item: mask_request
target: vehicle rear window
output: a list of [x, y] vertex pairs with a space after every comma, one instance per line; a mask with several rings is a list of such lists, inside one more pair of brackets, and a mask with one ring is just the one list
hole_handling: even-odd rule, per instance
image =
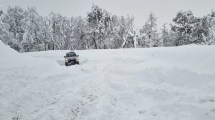
[[72, 57], [77, 55], [73, 52], [69, 52], [71, 53], [67, 53], [66, 56], [67, 57]]

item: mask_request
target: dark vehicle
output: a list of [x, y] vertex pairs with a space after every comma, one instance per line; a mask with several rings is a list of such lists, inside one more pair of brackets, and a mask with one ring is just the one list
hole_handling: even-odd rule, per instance
[[67, 53], [66, 52], [66, 56], [64, 56], [65, 60], [65, 64], [66, 66], [71, 65], [79, 64], [79, 55], [76, 55], [76, 53], [72, 51]]

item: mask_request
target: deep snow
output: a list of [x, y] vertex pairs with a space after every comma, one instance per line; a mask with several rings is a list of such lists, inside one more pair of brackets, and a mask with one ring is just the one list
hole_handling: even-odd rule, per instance
[[0, 116], [0, 120], [9, 120], [13, 119], [24, 120], [215, 120], [215, 46], [202, 46], [192, 45], [179, 47], [165, 48], [135, 49], [101, 50], [96, 50], [76, 51], [80, 56], [80, 65], [65, 67], [63, 56], [68, 51], [54, 51], [23, 53], [19, 53], [0, 42]]

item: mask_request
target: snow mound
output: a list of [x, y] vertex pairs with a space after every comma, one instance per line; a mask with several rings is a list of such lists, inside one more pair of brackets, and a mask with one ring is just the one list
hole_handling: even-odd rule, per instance
[[10, 55], [18, 53], [18, 52], [12, 49], [7, 45], [5, 45], [0, 39], [0, 55], [2, 56], [5, 55], [3, 56], [7, 55]]
[[[12, 119], [13, 117], [18, 115], [17, 111], [18, 111], [25, 106], [25, 110], [27, 110], [34, 105], [34, 101], [37, 105], [39, 98], [41, 98], [43, 94], [39, 91], [41, 85], [44, 81], [44, 77], [51, 74], [54, 74], [54, 72], [50, 70], [55, 69], [59, 66], [55, 63], [55, 62], [40, 58], [41, 59], [36, 59], [30, 56], [27, 56], [23, 54], [19, 53], [11, 48], [0, 41], [0, 95], [0, 119], [3, 120]], [[46, 72], [49, 71], [51, 72]]]

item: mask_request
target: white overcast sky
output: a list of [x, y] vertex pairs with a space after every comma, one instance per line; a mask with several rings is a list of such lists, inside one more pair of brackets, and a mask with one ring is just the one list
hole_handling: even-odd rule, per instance
[[51, 11], [56, 12], [69, 17], [74, 16], [81, 16], [85, 17], [87, 16], [87, 12], [90, 11], [91, 7], [93, 3], [100, 6], [108, 11], [113, 14], [127, 16], [125, 15], [130, 15], [134, 16], [135, 20], [135, 25], [136, 27], [140, 27], [144, 24], [147, 19], [150, 12], [152, 12], [157, 16], [159, 28], [165, 23], [171, 23], [173, 18], [175, 17], [177, 12], [181, 10], [192, 10], [195, 16], [202, 16], [207, 14], [211, 12], [212, 9], [215, 10], [215, 0], [0, 0], [0, 5], [4, 11], [8, 6], [20, 6], [24, 8], [35, 6], [37, 9], [38, 13], [44, 16], [49, 14]]

